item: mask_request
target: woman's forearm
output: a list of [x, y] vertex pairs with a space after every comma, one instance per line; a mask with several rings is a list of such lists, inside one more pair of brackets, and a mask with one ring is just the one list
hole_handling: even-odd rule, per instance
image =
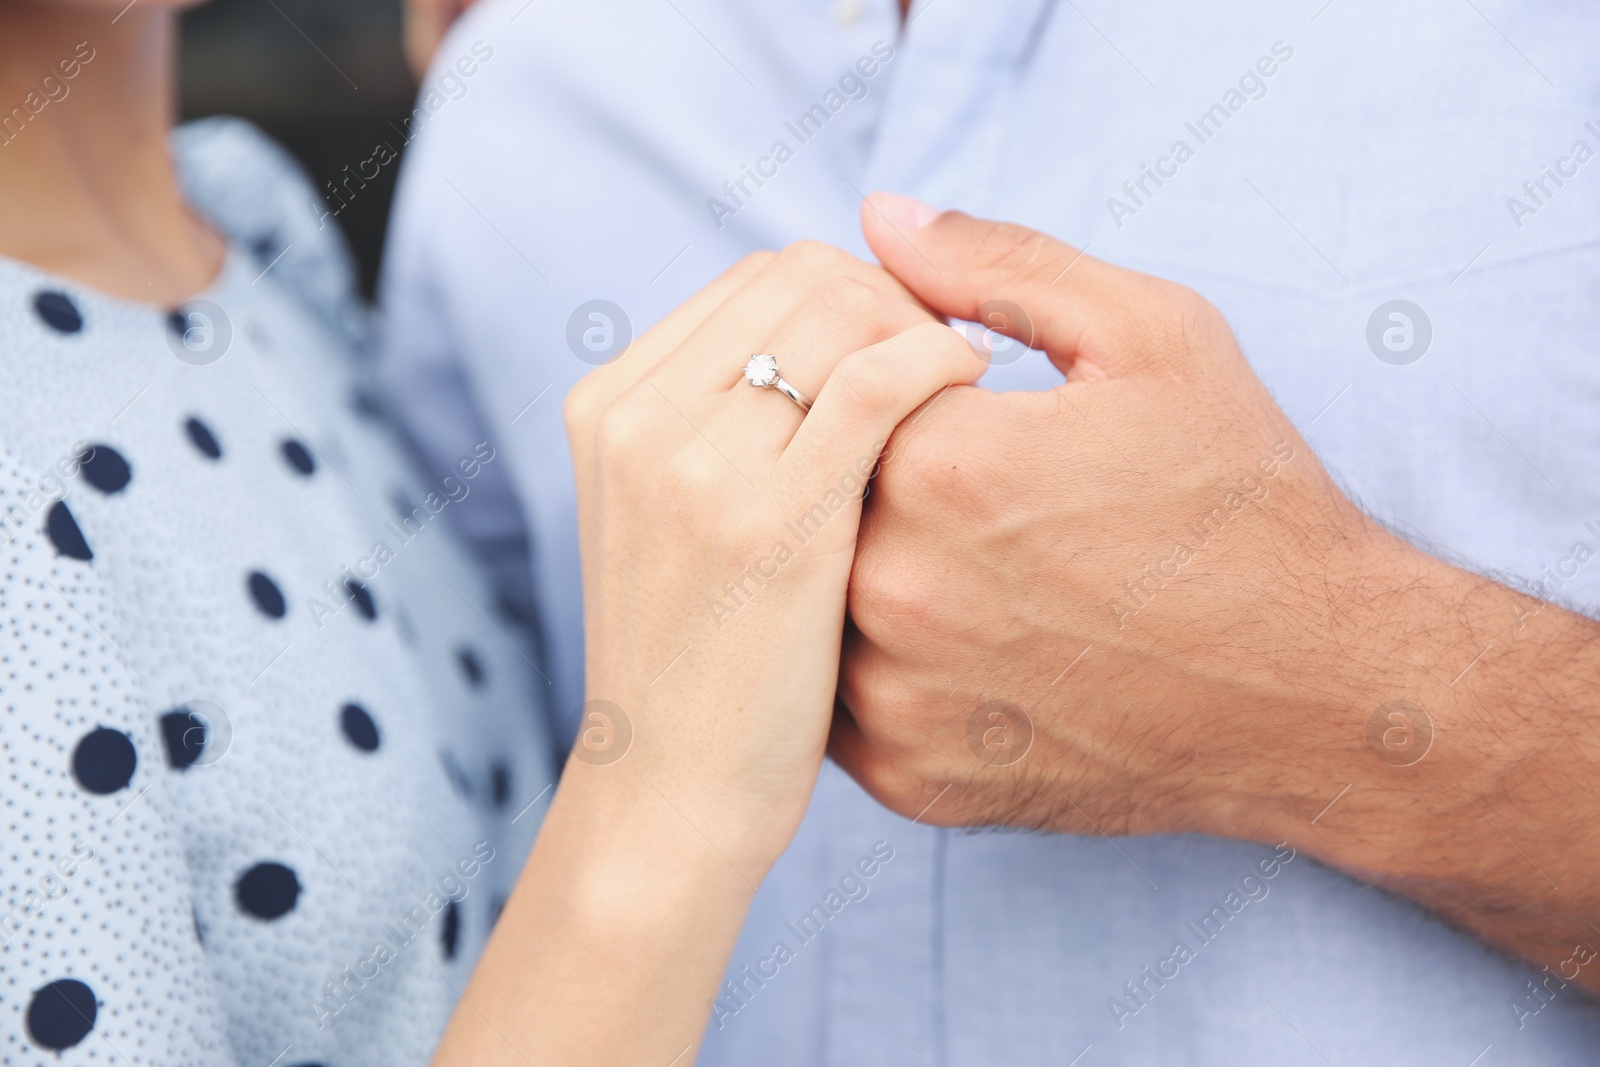
[[647, 1064], [682, 1067], [693, 1064], [714, 995], [761, 873], [737, 871], [666, 796], [646, 783], [643, 791], [623, 786], [620, 767], [593, 768], [574, 762], [552, 806], [530, 860], [454, 1016], [434, 1062], [439, 1067]]

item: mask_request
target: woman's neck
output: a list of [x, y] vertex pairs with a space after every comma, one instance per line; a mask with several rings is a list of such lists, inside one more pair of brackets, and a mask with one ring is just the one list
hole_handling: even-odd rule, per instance
[[99, 9], [65, 5], [0, 2], [0, 253], [118, 296], [168, 307], [204, 288], [220, 270], [225, 244], [184, 203], [167, 143], [173, 108], [174, 15], [167, 11], [130, 7], [114, 22]]

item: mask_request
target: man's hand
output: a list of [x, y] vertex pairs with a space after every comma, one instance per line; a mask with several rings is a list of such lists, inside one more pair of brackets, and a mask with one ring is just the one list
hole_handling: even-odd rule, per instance
[[917, 812], [928, 783], [961, 787], [926, 814], [931, 821], [1002, 822], [1131, 833], [1211, 826], [1223, 810], [1250, 800], [1235, 793], [1238, 744], [1261, 733], [1260, 714], [1282, 717], [1293, 696], [1277, 658], [1336, 613], [1339, 590], [1321, 579], [1361, 565], [1380, 536], [1340, 494], [1251, 372], [1219, 313], [1191, 290], [1090, 259], [1036, 232], [947, 214], [917, 230], [868, 206], [863, 222], [880, 259], [938, 311], [975, 320], [984, 301], [1008, 301], [1022, 313], [1009, 327], [1050, 355], [1069, 383], [1044, 393], [950, 389], [895, 435], [870, 501], [849, 604], [860, 638], [851, 643], [842, 692], [860, 730], [841, 729], [834, 740], [839, 759], [895, 808]]
[[889, 270], [938, 312], [991, 325], [1045, 351], [1068, 381], [1049, 393], [999, 393], [950, 388], [896, 431], [868, 506], [851, 587], [852, 616], [831, 753], [890, 808], [934, 823], [1015, 825], [1110, 834], [1194, 831], [1294, 846], [1415, 897], [1572, 980], [1600, 989], [1594, 874], [1600, 648], [1594, 624], [1429, 558], [1368, 520], [1338, 490], [1248, 366], [1221, 315], [1191, 290], [1102, 263], [1038, 233], [878, 195], [862, 211], [868, 241]]

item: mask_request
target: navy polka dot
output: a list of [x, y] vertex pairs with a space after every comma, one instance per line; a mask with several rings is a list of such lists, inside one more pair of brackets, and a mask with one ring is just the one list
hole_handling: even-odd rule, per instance
[[81, 786], [88, 791], [100, 795], [110, 794], [126, 788], [137, 766], [137, 755], [131, 740], [122, 732], [102, 726], [85, 735], [74, 749], [72, 760], [73, 773]]
[[235, 894], [238, 905], [246, 913], [264, 920], [275, 920], [293, 910], [296, 905], [301, 888], [294, 871], [285, 865], [274, 862], [263, 862], [255, 865], [241, 875], [235, 886]]
[[385, 412], [381, 402], [376, 396], [365, 390], [358, 389], [353, 392], [350, 399], [351, 410], [359, 416], [370, 421], [382, 421], [385, 417]]
[[301, 475], [309, 476], [315, 471], [315, 463], [310, 452], [300, 441], [291, 438], [283, 441], [280, 447], [285, 461]]
[[347, 739], [354, 747], [365, 752], [374, 752], [379, 746], [379, 734], [375, 722], [362, 706], [354, 703], [347, 703], [341, 709], [340, 716], [341, 728]]
[[369, 621], [376, 620], [376, 608], [374, 600], [361, 581], [354, 579], [350, 579], [345, 582], [345, 588], [359, 612]]
[[482, 686], [484, 673], [480, 662], [476, 654], [471, 648], [462, 646], [456, 652], [458, 664], [469, 685], [475, 688]]
[[503, 807], [508, 803], [511, 793], [511, 773], [509, 767], [503, 763], [496, 763], [492, 766], [491, 775], [493, 804], [497, 807]]
[[29, 1034], [34, 1043], [46, 1049], [58, 1051], [77, 1045], [93, 1030], [98, 1008], [93, 989], [77, 979], [60, 979], [51, 982], [34, 992], [28, 1008], [26, 1023]]
[[55, 549], [59, 555], [83, 561], [93, 560], [93, 554], [65, 501], [56, 501], [49, 510], [46, 523], [46, 532]]
[[83, 326], [83, 318], [73, 301], [66, 295], [57, 291], [45, 291], [36, 295], [34, 302], [35, 311], [42, 321], [58, 332], [65, 334], [79, 333]]
[[502, 591], [496, 601], [496, 610], [505, 618], [520, 625], [531, 627], [536, 625], [526, 610], [517, 604], [508, 593]]
[[211, 459], [219, 459], [222, 453], [221, 447], [215, 436], [207, 425], [198, 418], [192, 417], [185, 422], [185, 430], [191, 442], [202, 454]]
[[255, 237], [251, 243], [251, 250], [258, 260], [264, 263], [270, 263], [282, 251], [281, 240], [276, 233], [268, 233]]
[[131, 468], [120, 452], [108, 445], [102, 444], [93, 444], [79, 457], [83, 475], [90, 484], [103, 493], [110, 494], [121, 492], [131, 481]]
[[441, 945], [445, 960], [455, 959], [459, 938], [460, 922], [460, 909], [457, 901], [451, 901], [446, 908], [444, 915], [441, 932]]
[[257, 571], [249, 574], [248, 585], [250, 593], [258, 609], [264, 614], [273, 619], [281, 619], [286, 613], [287, 607], [285, 599], [277, 584], [264, 573]]
[[196, 763], [203, 752], [207, 739], [207, 732], [205, 722], [185, 708], [180, 708], [165, 713], [160, 720], [161, 729], [169, 766], [176, 770], [185, 770]]

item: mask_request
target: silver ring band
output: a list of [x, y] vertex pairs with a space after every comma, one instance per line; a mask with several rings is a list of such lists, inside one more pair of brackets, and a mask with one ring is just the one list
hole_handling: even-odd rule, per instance
[[804, 412], [808, 412], [812, 405], [812, 401], [779, 374], [776, 357], [767, 353], [758, 353], [750, 356], [743, 371], [746, 382], [753, 387], [767, 389], [775, 389], [796, 404]]
[[809, 411], [812, 405], [811, 401], [801, 392], [781, 377], [772, 385], [775, 389], [790, 399], [804, 411]]

